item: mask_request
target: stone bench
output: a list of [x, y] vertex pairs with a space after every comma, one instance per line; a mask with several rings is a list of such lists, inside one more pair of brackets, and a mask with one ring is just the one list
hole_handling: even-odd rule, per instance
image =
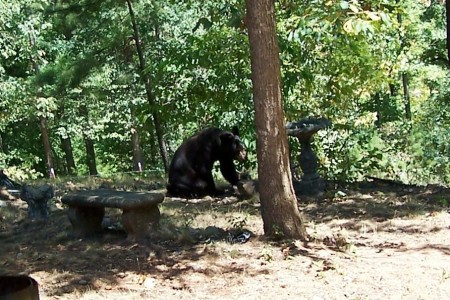
[[164, 200], [164, 194], [155, 192], [137, 192], [119, 191], [104, 189], [79, 191], [64, 195], [60, 201], [69, 206], [68, 213], [68, 217], [77, 236], [87, 236], [98, 233], [102, 231], [102, 222], [105, 212], [105, 207], [122, 209], [122, 223], [129, 237], [139, 240], [147, 236], [150, 230], [157, 226], [160, 218], [160, 212], [157, 205]]

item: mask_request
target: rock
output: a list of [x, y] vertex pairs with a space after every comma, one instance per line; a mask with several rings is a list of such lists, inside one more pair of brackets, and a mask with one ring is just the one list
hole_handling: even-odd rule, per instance
[[153, 289], [151, 288], [155, 287], [156, 283], [154, 279], [149, 277], [148, 277], [144, 280], [143, 285], [144, 287], [148, 289]]
[[79, 280], [78, 284], [81, 285], [87, 285], [88, 283], [88, 281], [84, 280]]

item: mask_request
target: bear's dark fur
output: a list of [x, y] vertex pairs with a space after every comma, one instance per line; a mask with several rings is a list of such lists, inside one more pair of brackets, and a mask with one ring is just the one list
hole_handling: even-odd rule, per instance
[[231, 185], [236, 185], [239, 180], [233, 160], [243, 161], [246, 156], [245, 149], [240, 139], [237, 127], [234, 127], [232, 132], [227, 131], [217, 128], [211, 128], [205, 129], [183, 142], [182, 144], [176, 151], [170, 165], [167, 191], [170, 196], [187, 197], [201, 197], [207, 195], [213, 196], [220, 194], [215, 185], [212, 172], [214, 162], [219, 161], [222, 175]]

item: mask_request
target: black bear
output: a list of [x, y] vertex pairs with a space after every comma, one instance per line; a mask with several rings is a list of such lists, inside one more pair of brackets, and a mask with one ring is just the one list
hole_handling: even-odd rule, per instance
[[243, 161], [246, 157], [246, 151], [239, 137], [238, 127], [234, 127], [231, 133], [218, 128], [208, 128], [187, 139], [176, 151], [170, 165], [167, 191], [170, 196], [187, 197], [201, 197], [207, 195], [218, 195], [221, 193], [216, 189], [212, 173], [213, 166], [214, 162], [219, 161], [222, 175], [231, 185], [236, 185], [239, 179], [233, 160]]

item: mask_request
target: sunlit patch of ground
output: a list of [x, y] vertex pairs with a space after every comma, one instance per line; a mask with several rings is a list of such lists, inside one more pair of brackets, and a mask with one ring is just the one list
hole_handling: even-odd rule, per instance
[[[38, 281], [41, 299], [446, 299], [450, 293], [450, 215], [445, 201], [450, 198], [449, 190], [435, 187], [431, 189], [379, 184], [360, 186], [334, 186], [327, 190], [322, 200], [300, 203], [300, 208], [307, 218], [307, 229], [312, 241], [305, 243], [294, 241], [271, 242], [264, 239], [258, 199], [239, 200], [231, 198], [186, 200], [167, 198], [161, 206], [162, 218], [160, 228], [151, 239], [139, 244], [127, 240], [120, 224], [120, 211], [108, 209], [106, 222], [110, 229], [102, 235], [86, 239], [73, 237], [65, 208], [60, 202], [60, 197], [69, 190], [81, 185], [87, 188], [97, 187], [99, 182], [86, 184], [82, 183], [65, 184], [58, 187], [57, 195], [51, 204], [52, 211], [48, 222], [31, 222], [26, 219], [26, 204], [19, 200], [8, 200], [8, 204], [0, 207], [0, 274], [29, 274]], [[145, 183], [129, 182], [123, 183], [101, 182], [109, 188], [140, 190]], [[250, 239], [244, 243], [233, 242], [233, 235], [244, 231], [252, 233]], [[159, 187], [146, 183], [144, 189]]]

